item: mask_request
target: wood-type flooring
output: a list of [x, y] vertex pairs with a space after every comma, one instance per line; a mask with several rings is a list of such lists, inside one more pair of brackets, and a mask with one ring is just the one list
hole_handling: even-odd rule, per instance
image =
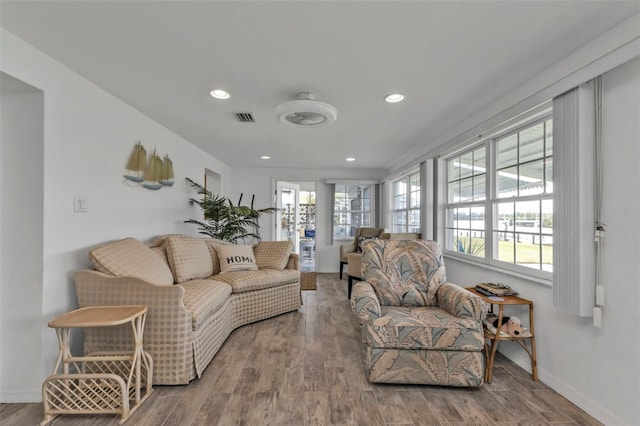
[[[518, 425], [600, 425], [596, 420], [541, 382], [533, 382], [529, 374], [503, 356], [498, 356], [494, 367], [493, 382], [478, 389], [467, 389], [406, 385], [382, 385], [369, 383], [365, 376], [359, 330], [346, 296], [347, 280], [338, 280], [338, 274], [318, 274], [317, 291], [303, 291], [304, 306], [297, 311], [241, 327], [233, 332], [200, 378], [184, 386], [155, 386], [153, 395], [125, 422], [126, 426], [265, 425]], [[27, 404], [0, 404], [0, 424], [4, 426], [38, 425], [42, 418], [42, 403]], [[113, 415], [63, 415], [54, 419], [49, 425], [101, 426], [117, 425], [120, 417]]]

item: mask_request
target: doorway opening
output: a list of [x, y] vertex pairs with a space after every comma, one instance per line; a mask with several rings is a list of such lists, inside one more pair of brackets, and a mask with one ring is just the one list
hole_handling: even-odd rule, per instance
[[204, 185], [205, 189], [209, 191], [214, 195], [222, 195], [222, 179], [221, 175], [209, 169], [205, 168], [204, 172]]
[[294, 252], [299, 254], [299, 264], [301, 272], [316, 272], [316, 191], [315, 182], [292, 182], [276, 181], [276, 206], [278, 210], [276, 217], [276, 236], [278, 240], [292, 240]]

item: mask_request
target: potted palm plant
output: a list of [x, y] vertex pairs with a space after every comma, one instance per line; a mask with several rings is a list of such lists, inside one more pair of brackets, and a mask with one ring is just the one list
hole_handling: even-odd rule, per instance
[[254, 210], [254, 194], [250, 206], [241, 205], [243, 194], [235, 205], [229, 198], [219, 195], [214, 195], [200, 184], [186, 177], [187, 181], [201, 198], [190, 198], [188, 203], [198, 205], [202, 210], [204, 217], [202, 221], [194, 219], [185, 220], [185, 223], [197, 225], [200, 233], [218, 239], [236, 243], [250, 239], [261, 240], [258, 219], [264, 214], [271, 214], [277, 210], [272, 207]]

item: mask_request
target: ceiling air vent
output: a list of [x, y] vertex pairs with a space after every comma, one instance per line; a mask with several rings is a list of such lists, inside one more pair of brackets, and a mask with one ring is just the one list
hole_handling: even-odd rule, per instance
[[235, 115], [240, 122], [249, 123], [254, 123], [255, 121], [254, 117], [253, 117], [252, 113], [236, 113]]

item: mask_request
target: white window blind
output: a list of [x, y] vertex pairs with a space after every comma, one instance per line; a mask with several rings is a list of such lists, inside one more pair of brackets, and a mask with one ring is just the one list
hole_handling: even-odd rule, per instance
[[592, 316], [595, 294], [595, 260], [594, 175], [594, 140], [595, 118], [594, 86], [592, 81], [582, 85], [553, 99], [553, 154], [555, 167], [553, 172], [554, 198], [554, 207], [553, 300], [555, 308], [581, 316]]

